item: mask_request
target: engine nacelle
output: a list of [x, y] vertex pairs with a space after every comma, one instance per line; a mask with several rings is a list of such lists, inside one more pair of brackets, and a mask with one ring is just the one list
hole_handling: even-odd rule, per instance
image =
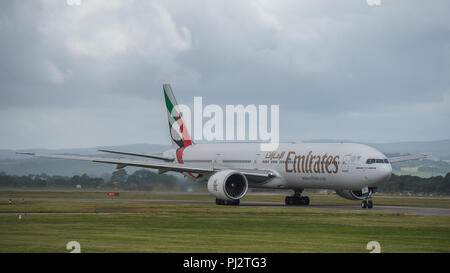
[[336, 194], [346, 199], [353, 200], [363, 200], [371, 196], [374, 191], [375, 190], [371, 188], [370, 187], [368, 192], [363, 194], [361, 190], [336, 190]]
[[248, 188], [248, 182], [246, 177], [241, 173], [237, 171], [233, 170], [224, 170], [216, 173], [209, 178], [207, 185], [208, 191], [218, 199], [232, 201], [236, 201], [244, 197], [247, 192]]

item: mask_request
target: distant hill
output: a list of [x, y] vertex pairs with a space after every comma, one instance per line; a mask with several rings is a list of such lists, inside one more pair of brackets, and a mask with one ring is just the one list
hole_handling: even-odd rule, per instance
[[450, 160], [450, 139], [445, 140], [436, 141], [420, 142], [406, 142], [388, 143], [380, 144], [368, 143], [368, 145], [378, 149], [384, 153], [414, 154], [423, 153], [427, 154], [431, 158], [437, 160]]
[[[386, 143], [367, 143], [357, 142], [360, 143], [365, 144], [375, 148], [388, 155], [394, 155], [415, 154], [424, 153], [433, 159], [438, 160], [450, 160], [450, 139], [445, 139], [447, 140], [431, 141], [402, 142]], [[331, 142], [335, 143], [344, 142], [351, 143], [354, 141], [342, 140], [309, 140], [303, 142], [314, 143], [320, 143]]]

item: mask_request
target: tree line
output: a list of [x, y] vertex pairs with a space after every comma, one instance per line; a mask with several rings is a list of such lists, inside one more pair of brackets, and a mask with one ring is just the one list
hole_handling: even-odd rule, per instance
[[[96, 177], [91, 177], [86, 174], [69, 177], [61, 176], [50, 176], [45, 174], [21, 176], [8, 175], [4, 172], [0, 172], [0, 187], [7, 188], [21, 188], [38, 187], [42, 188], [49, 187], [69, 187], [74, 188], [78, 186], [85, 188], [115, 188], [127, 190], [142, 190], [165, 189], [185, 189], [187, 184], [185, 179], [172, 175], [164, 174], [160, 174], [144, 169], [138, 170], [131, 174], [128, 174], [125, 169], [120, 169], [112, 173], [111, 177], [108, 179]], [[436, 176], [428, 178], [424, 178], [408, 175], [397, 175], [393, 174], [390, 180], [378, 189], [379, 192], [397, 193], [408, 192], [431, 194], [450, 194], [450, 172], [443, 176]]]
[[390, 181], [389, 181], [379, 188], [378, 189], [379, 192], [397, 193], [408, 192], [420, 193], [429, 194], [442, 194], [446, 195], [450, 194], [450, 172], [443, 176], [435, 176], [427, 178], [423, 178], [415, 176], [409, 175], [398, 175], [392, 174]]
[[7, 188], [34, 188], [57, 187], [66, 187], [73, 188], [77, 187], [86, 188], [114, 188], [128, 190], [141, 190], [164, 189], [171, 189], [182, 188], [186, 185], [185, 180], [175, 176], [166, 174], [157, 174], [154, 172], [144, 169], [138, 170], [131, 174], [128, 174], [125, 169], [121, 169], [112, 173], [111, 177], [108, 179], [97, 177], [91, 177], [86, 174], [80, 175], [75, 175], [71, 177], [61, 176], [50, 176], [45, 174], [21, 176], [9, 175], [3, 172], [0, 172], [0, 187]]

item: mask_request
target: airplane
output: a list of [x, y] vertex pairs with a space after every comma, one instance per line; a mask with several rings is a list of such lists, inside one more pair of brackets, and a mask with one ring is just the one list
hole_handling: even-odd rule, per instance
[[155, 155], [108, 150], [98, 150], [107, 153], [132, 156], [143, 159], [130, 159], [48, 154], [41, 154], [29, 152], [18, 152], [36, 157], [90, 161], [117, 165], [117, 169], [129, 166], [157, 169], [159, 174], [170, 171], [179, 172], [200, 183], [206, 184], [208, 192], [216, 198], [216, 205], [238, 205], [250, 188], [281, 189], [289, 189], [294, 191], [294, 195], [286, 196], [285, 201], [285, 206], [304, 205], [310, 205], [310, 198], [301, 194], [306, 189], [320, 189], [333, 190], [341, 197], [352, 200], [360, 200], [362, 208], [373, 208], [372, 196], [378, 188], [390, 179], [392, 172], [391, 163], [426, 158], [424, 154], [388, 158], [381, 152], [366, 145], [354, 143], [280, 143], [275, 151], [261, 152], [260, 143], [219, 143], [195, 144], [192, 140], [183, 120], [181, 113], [177, 112], [178, 104], [172, 91], [170, 84], [163, 84], [164, 102], [167, 110], [170, 136], [173, 148], [160, 155]]

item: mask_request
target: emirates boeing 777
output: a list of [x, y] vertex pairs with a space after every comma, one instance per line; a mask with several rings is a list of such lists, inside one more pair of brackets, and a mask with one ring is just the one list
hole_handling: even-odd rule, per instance
[[81, 160], [112, 164], [116, 164], [118, 169], [129, 166], [157, 169], [159, 173], [170, 171], [180, 172], [200, 183], [206, 184], [208, 190], [216, 199], [216, 205], [239, 205], [240, 200], [245, 196], [249, 188], [290, 189], [294, 191], [294, 195], [285, 197], [285, 205], [310, 205], [309, 197], [301, 195], [304, 189], [320, 189], [335, 190], [338, 195], [344, 198], [352, 200], [362, 200], [361, 208], [373, 208], [373, 203], [371, 198], [378, 188], [390, 179], [392, 171], [391, 163], [424, 158], [426, 155], [417, 155], [389, 158], [379, 151], [366, 145], [351, 143], [299, 143], [279, 144], [277, 150], [266, 152], [261, 151], [259, 143], [194, 144], [185, 125], [181, 114], [177, 112], [177, 104], [170, 85], [164, 83], [163, 88], [165, 104], [167, 109], [170, 134], [173, 148], [160, 155], [154, 155], [105, 150], [100, 151], [110, 153], [134, 156], [143, 160], [63, 155], [28, 153], [21, 153], [39, 157], [63, 159]]

